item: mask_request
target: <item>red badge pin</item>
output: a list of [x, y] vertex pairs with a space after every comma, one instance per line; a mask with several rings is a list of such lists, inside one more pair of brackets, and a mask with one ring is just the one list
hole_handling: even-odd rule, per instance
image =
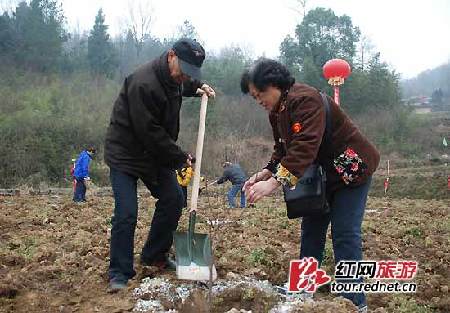
[[302, 127], [302, 125], [298, 122], [297, 122], [293, 124], [291, 130], [292, 128], [292, 132], [295, 133], [299, 133], [301, 131]]

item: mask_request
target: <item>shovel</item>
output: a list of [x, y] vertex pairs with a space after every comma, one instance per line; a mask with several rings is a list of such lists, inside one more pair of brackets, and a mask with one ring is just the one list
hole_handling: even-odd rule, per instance
[[176, 261], [176, 268], [177, 278], [187, 280], [204, 281], [208, 280], [213, 281], [217, 278], [217, 274], [216, 269], [213, 263], [212, 256], [211, 242], [209, 236], [206, 234], [195, 233], [195, 227], [197, 204], [200, 180], [200, 174], [205, 128], [206, 111], [208, 98], [207, 94], [202, 94], [199, 128], [198, 134], [196, 152], [196, 159], [193, 185], [192, 189], [191, 204], [188, 232], [174, 232], [174, 238]]
[[209, 183], [208, 183], [204, 186], [199, 189], [202, 191], [206, 189], [206, 188], [214, 185], [218, 182], [218, 179], [214, 180], [213, 182]]

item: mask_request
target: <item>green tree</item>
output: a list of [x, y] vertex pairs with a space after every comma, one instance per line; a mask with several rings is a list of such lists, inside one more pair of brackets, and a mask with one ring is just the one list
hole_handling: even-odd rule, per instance
[[89, 69], [88, 56], [88, 34], [75, 31], [68, 36], [68, 40], [64, 46], [64, 61], [61, 67], [61, 71], [64, 73], [82, 72]]
[[444, 95], [442, 90], [443, 89], [439, 88], [433, 91], [431, 98], [431, 102], [435, 104], [440, 105], [443, 103], [443, 99]]
[[222, 49], [219, 54], [210, 56], [206, 59], [202, 70], [203, 74], [203, 78], [216, 88], [219, 91], [227, 95], [231, 95], [236, 96], [241, 94], [239, 83], [240, 83], [240, 77], [245, 68], [250, 64], [251, 60], [242, 49], [236, 46], [230, 46]]
[[367, 92], [370, 87], [369, 77], [368, 73], [364, 71], [360, 68], [354, 68], [350, 76], [340, 88], [340, 103], [343, 109], [348, 112], [352, 114], [359, 114], [371, 108], [367, 104], [367, 99], [368, 95]]
[[14, 32], [13, 21], [5, 11], [0, 17], [0, 56], [2, 57], [11, 56], [11, 52], [14, 51], [15, 41], [17, 36]]
[[301, 73], [300, 74], [300, 80], [310, 85], [320, 89], [324, 89], [328, 86], [326, 81], [327, 80], [323, 79], [321, 67], [316, 66], [313, 61], [312, 57], [305, 57], [303, 63], [303, 68]]
[[341, 58], [352, 61], [355, 55], [356, 49], [356, 44], [359, 40], [360, 32], [359, 28], [353, 25], [350, 17], [346, 15], [338, 16], [330, 9], [317, 8], [308, 12], [300, 24], [296, 26], [295, 35], [295, 39], [289, 36], [284, 40], [281, 46], [281, 56], [287, 61], [289, 66], [297, 66], [302, 69], [305, 58], [311, 58], [314, 64], [318, 67], [322, 67], [328, 59], [337, 58]]
[[368, 104], [378, 108], [385, 109], [393, 108], [398, 104], [400, 99], [399, 78], [395, 71], [391, 71], [386, 63], [380, 61], [380, 54], [378, 53], [373, 57], [369, 63], [369, 69], [368, 73], [369, 87], [368, 91], [370, 95], [367, 100]]
[[88, 40], [88, 58], [91, 71], [94, 75], [105, 75], [111, 77], [113, 74], [117, 63], [116, 58], [116, 54], [109, 36], [107, 32], [108, 27], [105, 23], [105, 17], [101, 8], [95, 19], [95, 23], [90, 33]]
[[[399, 79], [397, 74], [389, 69], [386, 63], [380, 61], [380, 53], [373, 54], [369, 39], [364, 37], [359, 43], [360, 33], [359, 28], [353, 25], [350, 17], [346, 15], [336, 16], [331, 9], [317, 8], [308, 12], [300, 24], [296, 26], [295, 38], [288, 35], [280, 46], [281, 59], [298, 79], [317, 88], [332, 92], [322, 74], [322, 68], [326, 61], [335, 58], [341, 58], [347, 60], [351, 65], [353, 72], [341, 89], [341, 105], [352, 114], [358, 114], [371, 109], [382, 109], [393, 108], [399, 103], [400, 95], [398, 83]], [[356, 58], [356, 44], [360, 45], [359, 54]]]
[[283, 41], [280, 46], [280, 61], [288, 67], [290, 71], [294, 74], [297, 78], [303, 65], [299, 63], [299, 48], [297, 43], [295, 39], [288, 34]]
[[341, 88], [341, 103], [345, 109], [354, 114], [358, 114], [374, 110], [378, 110], [389, 111], [399, 106], [400, 100], [399, 75], [390, 69], [386, 63], [380, 61], [380, 54], [376, 53], [369, 61], [366, 69], [355, 68], [350, 76]]
[[60, 64], [63, 48], [63, 44], [67, 39], [65, 28], [65, 19], [60, 4], [54, 0], [32, 0], [29, 5], [25, 2], [19, 3], [12, 17], [8, 18], [4, 14], [2, 19], [4, 24], [6, 20], [9, 27], [4, 33], [3, 29], [0, 36], [6, 36], [6, 41], [3, 45], [8, 46], [8, 54], [14, 59], [15, 63], [26, 69], [37, 70], [37, 71], [46, 72], [57, 69]]

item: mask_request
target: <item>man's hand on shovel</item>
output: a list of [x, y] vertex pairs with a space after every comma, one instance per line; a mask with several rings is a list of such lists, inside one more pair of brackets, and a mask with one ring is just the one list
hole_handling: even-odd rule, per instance
[[197, 89], [196, 93], [202, 95], [205, 93], [209, 97], [215, 98], [215, 92], [213, 88], [206, 84], [204, 84], [201, 86], [202, 87]]
[[185, 165], [192, 167], [193, 163], [195, 163], [195, 157], [194, 157], [190, 154], [188, 154], [188, 157], [185, 163]]

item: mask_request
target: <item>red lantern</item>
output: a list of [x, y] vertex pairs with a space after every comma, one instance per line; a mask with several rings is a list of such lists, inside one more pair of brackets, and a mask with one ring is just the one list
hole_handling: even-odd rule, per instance
[[323, 67], [323, 76], [327, 79], [329, 84], [333, 86], [334, 90], [334, 94], [335, 102], [339, 105], [339, 86], [343, 84], [345, 79], [350, 75], [351, 71], [350, 65], [345, 60], [339, 59], [333, 59], [328, 61], [327, 61]]

